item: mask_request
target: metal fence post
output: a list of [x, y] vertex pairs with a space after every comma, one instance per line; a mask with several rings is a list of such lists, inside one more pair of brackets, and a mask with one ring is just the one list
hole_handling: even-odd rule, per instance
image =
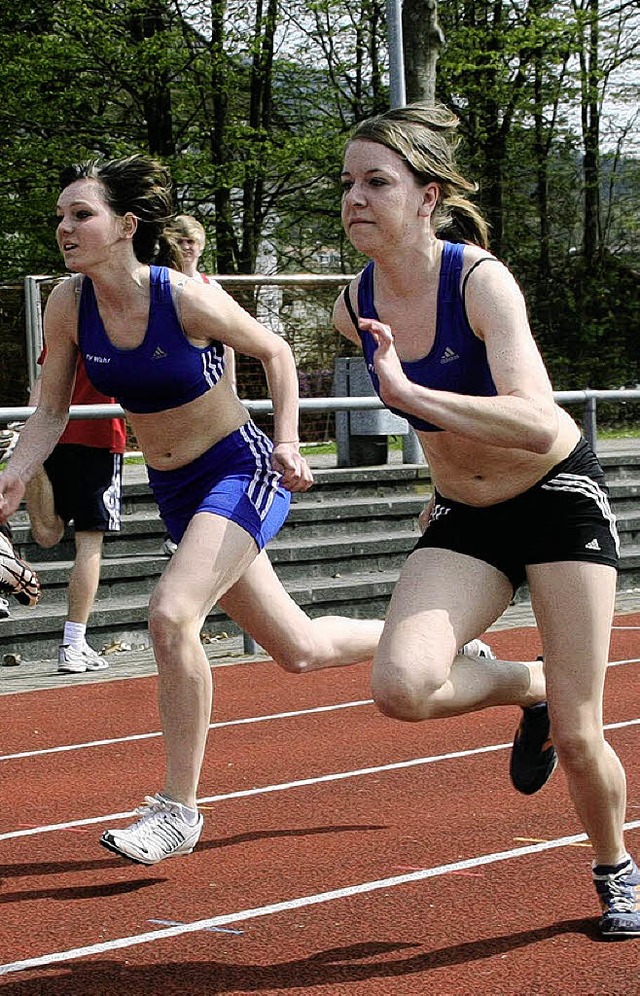
[[42, 307], [40, 289], [40, 283], [44, 278], [36, 276], [26, 276], [24, 280], [26, 349], [29, 383], [31, 389], [38, 376], [38, 370], [37, 361], [42, 352], [44, 339], [43, 334], [43, 328]]
[[597, 401], [594, 396], [588, 395], [585, 400], [584, 406], [583, 427], [585, 436], [595, 454], [597, 447]]
[[408, 464], [421, 464], [425, 463], [424, 453], [421, 447], [417, 436], [414, 430], [410, 428], [408, 433], [402, 439], [402, 445], [403, 463]]
[[405, 72], [403, 46], [402, 11], [402, 0], [387, 0], [386, 8], [389, 55], [390, 101], [392, 107], [403, 107], [406, 103]]
[[257, 655], [261, 649], [252, 637], [247, 633], [243, 631], [243, 652], [248, 655]]

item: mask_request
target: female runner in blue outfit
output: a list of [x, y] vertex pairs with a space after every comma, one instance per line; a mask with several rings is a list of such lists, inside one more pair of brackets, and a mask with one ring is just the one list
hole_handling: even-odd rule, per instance
[[[193, 850], [202, 830], [202, 816], [197, 812], [196, 793], [213, 701], [211, 671], [199, 635], [207, 613], [216, 602], [286, 670], [297, 673], [371, 659], [383, 624], [335, 617], [310, 620], [285, 591], [269, 563], [264, 546], [285, 521], [291, 492], [304, 491], [312, 484], [312, 474], [299, 452], [297, 374], [286, 340], [264, 328], [215, 283], [205, 284], [188, 278], [176, 270], [150, 265], [167, 243], [163, 231], [172, 214], [171, 182], [167, 171], [153, 160], [137, 155], [120, 160], [87, 163], [64, 172], [57, 207], [57, 240], [67, 268], [76, 275], [56, 286], [45, 307], [45, 335], [48, 348], [38, 408], [23, 428], [13, 457], [0, 478], [0, 520], [6, 520], [19, 505], [26, 483], [52, 451], [67, 422], [78, 352], [94, 385], [121, 401], [145, 458], [160, 512], [179, 550], [168, 564], [149, 602], [149, 628], [159, 673], [159, 704], [165, 741], [166, 775], [163, 791], [148, 798], [133, 826], [106, 831], [100, 840], [108, 849], [146, 865]], [[224, 367], [224, 345], [262, 361], [274, 409], [274, 443], [256, 427], [236, 395]]]
[[[374, 386], [387, 406], [408, 418], [416, 429], [434, 481], [434, 497], [421, 518], [423, 534], [401, 572], [374, 659], [372, 682], [376, 703], [386, 715], [407, 721], [452, 716], [496, 705], [515, 704], [524, 707], [512, 754], [511, 776], [516, 788], [528, 795], [542, 787], [559, 760], [567, 776], [571, 797], [594, 849], [594, 881], [604, 911], [599, 925], [606, 938], [640, 935], [640, 875], [623, 842], [626, 788], [623, 767], [603, 736], [602, 703], [615, 592], [618, 540], [601, 468], [572, 418], [555, 404], [549, 379], [530, 330], [522, 294], [508, 270], [486, 250], [487, 226], [466, 195], [475, 188], [457, 171], [453, 156], [457, 119], [444, 108], [410, 104], [360, 123], [347, 145], [342, 175], [344, 227], [352, 245], [372, 260], [335, 304], [334, 321], [339, 331], [363, 349]], [[456, 657], [456, 647], [487, 629], [504, 612], [518, 584], [527, 579], [543, 645], [544, 665]]]

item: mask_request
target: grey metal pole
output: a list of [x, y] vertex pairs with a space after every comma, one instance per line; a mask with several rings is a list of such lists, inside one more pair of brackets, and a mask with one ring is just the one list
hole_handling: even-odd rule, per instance
[[[390, 88], [390, 99], [391, 107], [403, 107], [406, 103], [405, 73], [403, 43], [402, 14], [402, 0], [387, 0], [386, 9], [388, 32]], [[403, 437], [403, 463], [424, 463], [424, 454], [414, 431], [410, 426], [408, 434]]]
[[595, 454], [597, 448], [597, 403], [596, 398], [592, 396], [588, 396], [585, 401], [583, 419], [583, 426], [584, 434]]
[[415, 431], [410, 427], [408, 433], [402, 438], [402, 447], [403, 463], [408, 464], [425, 464], [424, 454]]
[[243, 653], [246, 655], [256, 655], [260, 653], [261, 649], [254, 639], [247, 632], [243, 631]]
[[26, 350], [29, 381], [29, 387], [32, 387], [38, 375], [37, 361], [42, 351], [43, 345], [43, 325], [40, 289], [39, 285], [43, 278], [35, 276], [24, 277]]
[[389, 56], [390, 96], [391, 107], [403, 107], [406, 103], [405, 77], [403, 47], [402, 20], [402, 0], [387, 0], [386, 9]]

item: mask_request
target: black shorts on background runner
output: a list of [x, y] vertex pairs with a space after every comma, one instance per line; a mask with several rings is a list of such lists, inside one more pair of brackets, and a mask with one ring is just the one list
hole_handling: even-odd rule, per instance
[[121, 529], [122, 503], [122, 454], [114, 454], [105, 449], [75, 444], [58, 444], [43, 466], [52, 484], [56, 511], [65, 524], [73, 521], [76, 531], [116, 532]]

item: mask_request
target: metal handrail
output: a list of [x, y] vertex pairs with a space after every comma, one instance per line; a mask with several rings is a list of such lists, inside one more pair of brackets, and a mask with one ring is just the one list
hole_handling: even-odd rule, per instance
[[[586, 437], [595, 451], [597, 442], [597, 402], [622, 402], [640, 400], [640, 389], [590, 389], [554, 392], [555, 401], [561, 405], [582, 403], [584, 407], [583, 428]], [[364, 396], [362, 397], [312, 398], [299, 399], [300, 412], [327, 412], [377, 410], [386, 408], [378, 396]], [[70, 407], [70, 419], [93, 419], [122, 417], [126, 414], [119, 404], [104, 404], [100, 405], [74, 405]], [[0, 426], [15, 421], [24, 421], [36, 410], [32, 406], [0, 408]], [[258, 400], [247, 400], [242, 401], [250, 414], [269, 414], [273, 412], [273, 406], [270, 399]]]
[[[384, 404], [377, 396], [357, 396], [334, 398], [300, 398], [299, 407], [302, 412], [324, 412], [352, 410], [378, 410], [386, 408]], [[585, 403], [589, 401], [620, 401], [640, 400], [640, 389], [613, 389], [599, 390], [585, 389], [581, 390], [554, 392], [554, 397], [559, 405]], [[70, 419], [93, 419], [122, 417], [126, 414], [119, 404], [97, 404], [95, 405], [70, 406]], [[0, 424], [6, 424], [13, 421], [24, 421], [35, 411], [35, 407], [23, 406], [0, 408]], [[271, 399], [257, 400], [240, 399], [251, 414], [268, 414], [274, 412]]]
[[[562, 391], [554, 392], [554, 397], [558, 404], [584, 403], [583, 428], [586, 436], [595, 452], [597, 441], [596, 407], [598, 401], [615, 402], [640, 399], [640, 389], [596, 390], [585, 389], [576, 391]], [[299, 405], [302, 412], [319, 411], [379, 410], [385, 407], [377, 396], [353, 397], [300, 399]], [[101, 405], [70, 406], [70, 419], [94, 419], [119, 417], [125, 414], [121, 406], [117, 404], [105, 404]], [[36, 409], [32, 407], [15, 407], [13, 408], [0, 408], [0, 425], [16, 421], [25, 421]], [[247, 401], [242, 402], [251, 414], [268, 414], [274, 410], [270, 399]], [[246, 654], [255, 654], [259, 648], [250, 635], [244, 631], [243, 636], [243, 649]]]

